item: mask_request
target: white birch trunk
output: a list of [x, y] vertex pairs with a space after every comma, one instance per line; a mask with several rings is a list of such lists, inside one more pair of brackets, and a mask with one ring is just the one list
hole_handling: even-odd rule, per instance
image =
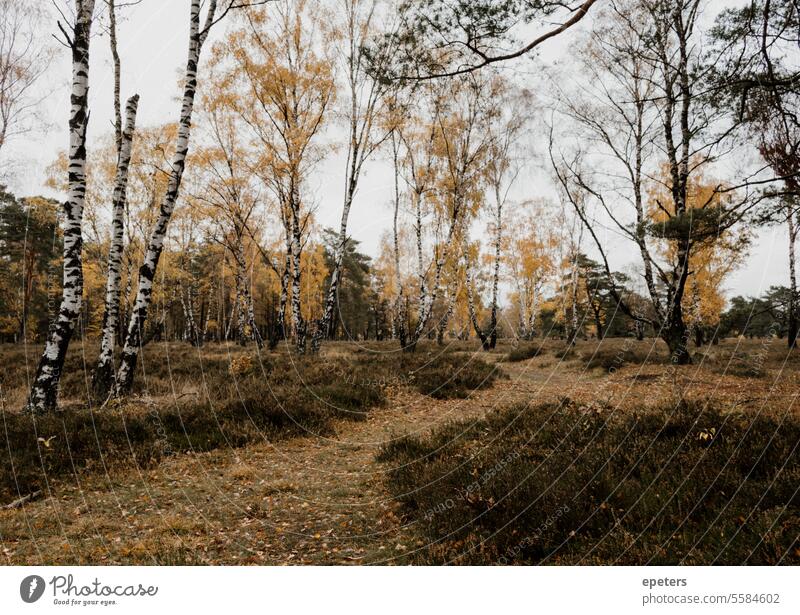
[[[298, 353], [304, 354], [306, 349], [306, 324], [302, 314], [301, 305], [301, 256], [302, 244], [301, 239], [302, 231], [299, 214], [299, 198], [292, 204], [291, 223], [292, 273], [291, 280], [292, 286], [291, 303], [295, 342]], [[295, 195], [293, 190], [293, 201]]]
[[89, 118], [88, 107], [89, 75], [89, 45], [95, 0], [75, 0], [75, 23], [70, 43], [72, 52], [72, 85], [69, 127], [70, 136], [68, 177], [69, 189], [68, 198], [64, 204], [63, 249], [63, 279], [62, 298], [57, 317], [51, 324], [43, 353], [40, 359], [27, 404], [27, 409], [33, 413], [42, 413], [56, 409], [59, 383], [67, 350], [82, 306], [83, 283], [82, 262], [82, 226], [86, 184], [85, 168], [86, 160], [86, 132]]
[[190, 141], [191, 122], [197, 85], [198, 63], [203, 44], [213, 23], [217, 5], [216, 0], [210, 0], [204, 29], [200, 31], [200, 0], [191, 0], [189, 49], [185, 75], [184, 91], [177, 139], [167, 191], [161, 203], [159, 216], [151, 233], [143, 262], [139, 270], [137, 294], [129, 321], [128, 330], [116, 379], [116, 395], [128, 394], [132, 386], [134, 374], [143, 335], [143, 331], [152, 297], [153, 282], [165, 239], [168, 225], [178, 197]]
[[93, 377], [93, 386], [95, 394], [99, 399], [105, 397], [111, 389], [114, 372], [114, 348], [119, 319], [121, 267], [124, 243], [124, 221], [126, 204], [128, 173], [131, 158], [132, 142], [139, 97], [135, 95], [128, 100], [126, 107], [126, 119], [119, 146], [115, 185], [112, 198], [112, 235], [108, 258], [104, 316], [101, 337], [101, 349]]

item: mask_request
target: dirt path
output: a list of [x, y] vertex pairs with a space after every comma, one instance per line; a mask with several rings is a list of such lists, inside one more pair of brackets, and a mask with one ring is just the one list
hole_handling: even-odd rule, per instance
[[[438, 401], [403, 389], [391, 392], [388, 407], [372, 411], [364, 422], [338, 422], [335, 435], [306, 437], [209, 453], [173, 456], [152, 469], [103, 472], [99, 467], [75, 480], [52, 485], [51, 496], [10, 511], [0, 511], [0, 550], [6, 564], [217, 564], [384, 563], [403, 562], [403, 556], [420, 543], [413, 526], [402, 523], [401, 512], [384, 487], [387, 467], [374, 461], [377, 450], [387, 441], [409, 433], [424, 434], [451, 420], [482, 417], [486, 412], [520, 402], [544, 402], [566, 396], [585, 402], [607, 397], [620, 407], [632, 404], [639, 408], [649, 399], [663, 398], [674, 384], [664, 383], [657, 392], [646, 371], [660, 370], [623, 369], [612, 376], [565, 367], [549, 357], [502, 367], [509, 377], [465, 400]], [[739, 396], [753, 381], [716, 378], [715, 398]], [[698, 381], [696, 372], [686, 372]]]
[[425, 433], [450, 420], [481, 416], [487, 411], [530, 398], [539, 385], [502, 380], [491, 389], [475, 393], [470, 399], [439, 401], [404, 390], [393, 392], [387, 408], [374, 410], [364, 422], [338, 422], [334, 436], [314, 436], [193, 455], [172, 456], [154, 469], [84, 473], [76, 482], [53, 485], [51, 496], [12, 511], [0, 511], [0, 546], [7, 564], [214, 563], [226, 564], [361, 563], [393, 562], [416, 543], [413, 527], [404, 526], [384, 486], [386, 467], [374, 461], [381, 444], [408, 433]]

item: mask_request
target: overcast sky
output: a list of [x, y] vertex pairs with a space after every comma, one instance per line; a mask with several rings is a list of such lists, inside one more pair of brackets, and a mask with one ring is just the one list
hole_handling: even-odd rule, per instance
[[[185, 63], [187, 48], [189, 0], [142, 0], [141, 4], [127, 11], [125, 20], [119, 26], [119, 43], [123, 66], [122, 95], [124, 99], [136, 92], [141, 96], [137, 125], [154, 125], [177, 120], [179, 108], [177, 82]], [[50, 194], [44, 186], [44, 173], [47, 166], [68, 143], [67, 122], [69, 99], [69, 53], [62, 48], [48, 74], [47, 87], [52, 91], [44, 104], [51, 126], [47, 131], [10, 142], [4, 154], [5, 162], [14, 162], [14, 173], [8, 182], [12, 190], [19, 195]], [[362, 242], [362, 251], [375, 256], [382, 233], [391, 226], [391, 174], [387, 161], [375, 160], [367, 169], [350, 216], [350, 231], [354, 238]], [[782, 227], [766, 229], [760, 232], [743, 267], [727, 280], [727, 294], [757, 295], [771, 285], [785, 285], [788, 279], [787, 234]], [[107, 37], [98, 35], [93, 38], [91, 51], [89, 143], [113, 129], [113, 74]], [[317, 169], [312, 179], [312, 187], [318, 204], [317, 217], [320, 226], [338, 226], [343, 190], [343, 154], [334, 154]], [[538, 58], [526, 58], [513, 67], [522, 83], [541, 72], [542, 65], [556, 61], [579, 35], [576, 31], [571, 31], [543, 48]], [[542, 189], [542, 172], [532, 169], [521, 175], [514, 193], [517, 197], [534, 198]], [[632, 244], [617, 242], [619, 247], [612, 254], [613, 266], [626, 270], [637, 257]], [[718, 6], [738, 4], [738, 0], [718, 0], [707, 11], [714, 15]], [[214, 32], [217, 37], [225, 31], [222, 23]], [[208, 55], [210, 44], [204, 49], [204, 58]], [[57, 31], [54, 22], [48, 33]]]

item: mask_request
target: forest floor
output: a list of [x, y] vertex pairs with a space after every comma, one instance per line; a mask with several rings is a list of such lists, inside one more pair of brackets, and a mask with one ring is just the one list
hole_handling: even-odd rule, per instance
[[[201, 453], [182, 453], [166, 457], [154, 467], [88, 471], [49, 482], [43, 497], [12, 509], [0, 510], [0, 560], [7, 564], [380, 564], [403, 563], [425, 544], [420, 533], [386, 486], [388, 465], [375, 460], [382, 446], [409, 433], [423, 435], [455, 420], [480, 419], [488, 413], [520, 403], [536, 404], [570, 398], [581, 404], [604, 404], [641, 413], [658, 401], [682, 398], [713, 399], [730, 407], [748, 407], [751, 411], [797, 415], [799, 361], [774, 343], [767, 368], [756, 375], [737, 375], [718, 368], [738, 352], [751, 357], [758, 352], [760, 341], [729, 340], [705, 353], [708, 360], [680, 368], [662, 364], [625, 364], [611, 371], [587, 368], [584, 361], [545, 354], [518, 362], [505, 362], [503, 352], [490, 354], [488, 361], [499, 362], [508, 378], [498, 379], [491, 388], [473, 392], [465, 399], [434, 399], [406, 387], [391, 387], [387, 405], [371, 410], [364, 421], [335, 420], [331, 434], [284, 439]], [[726, 361], [714, 361], [716, 353], [727, 353]]]

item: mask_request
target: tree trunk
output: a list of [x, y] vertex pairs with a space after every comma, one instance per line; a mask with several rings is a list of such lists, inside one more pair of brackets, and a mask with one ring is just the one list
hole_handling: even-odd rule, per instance
[[347, 244], [347, 229], [349, 214], [355, 194], [358, 178], [358, 168], [356, 164], [356, 158], [358, 151], [350, 153], [352, 159], [346, 193], [337, 241], [334, 251], [334, 262], [327, 294], [325, 301], [323, 314], [312, 336], [312, 352], [318, 352], [322, 340], [332, 337], [334, 328], [333, 317], [336, 305], [344, 255]]
[[70, 137], [68, 178], [69, 184], [69, 196], [64, 205], [63, 256], [63, 277], [62, 298], [57, 317], [51, 324], [43, 353], [40, 359], [27, 404], [27, 409], [33, 413], [42, 413], [56, 409], [59, 383], [68, 346], [74, 331], [76, 320], [80, 316], [83, 290], [82, 255], [82, 224], [86, 185], [85, 167], [86, 159], [86, 132], [88, 123], [89, 55], [90, 36], [95, 0], [75, 0], [75, 24], [71, 41], [72, 59], [72, 88], [69, 127]]
[[407, 341], [407, 331], [406, 322], [408, 317], [407, 306], [404, 300], [404, 286], [402, 280], [402, 274], [400, 266], [400, 253], [398, 224], [400, 199], [399, 178], [399, 144], [394, 131], [391, 136], [394, 170], [394, 201], [393, 224], [393, 245], [396, 282], [396, 295], [393, 312], [393, 335], [396, 331], [402, 349], [405, 349]]
[[120, 309], [120, 288], [121, 270], [124, 236], [124, 220], [126, 203], [128, 171], [131, 157], [132, 142], [139, 97], [135, 95], [128, 100], [126, 108], [126, 121], [118, 155], [115, 186], [112, 198], [112, 235], [108, 258], [105, 304], [101, 337], [101, 347], [92, 382], [96, 399], [103, 399], [108, 395], [112, 387], [114, 374], [114, 349]]
[[465, 264], [465, 283], [467, 294], [468, 312], [474, 331], [481, 341], [482, 349], [487, 352], [490, 348], [490, 342], [488, 337], [481, 327], [478, 321], [474, 303], [474, 295], [472, 287], [472, 281], [471, 268], [468, 261], [467, 251], [465, 245], [465, 260], [467, 260]]
[[645, 325], [643, 321], [637, 319], [634, 322], [635, 338], [636, 336], [637, 341], [643, 341], [645, 329]]
[[705, 332], [702, 326], [699, 325], [695, 326], [693, 331], [694, 335], [695, 346], [699, 348], [705, 344]]
[[441, 347], [444, 343], [444, 335], [450, 320], [452, 317], [454, 312], [457, 295], [457, 289], [452, 289], [448, 286], [445, 298], [446, 310], [443, 316], [437, 325], [437, 344]]
[[286, 309], [288, 301], [288, 292], [291, 262], [291, 253], [290, 244], [287, 244], [287, 250], [284, 263], [284, 268], [280, 277], [281, 287], [277, 317], [269, 345], [270, 349], [274, 350], [282, 339], [286, 339], [285, 322]]
[[420, 286], [418, 320], [411, 337], [411, 343], [404, 350], [411, 352], [416, 352], [416, 344], [422, 335], [429, 320], [440, 288], [442, 271], [446, 261], [448, 252], [458, 229], [461, 206], [455, 205], [446, 238], [441, 247], [437, 248], [434, 257], [434, 273], [430, 293], [427, 288], [426, 273], [422, 265], [421, 195], [417, 195], [417, 218], [416, 233]]
[[[248, 268], [243, 246], [243, 235], [239, 234], [235, 253], [235, 257], [237, 270], [236, 274], [239, 327], [238, 326], [239, 340], [240, 345], [246, 345], [247, 337], [254, 341], [260, 349], [263, 341], [256, 325], [252, 296], [250, 291], [247, 272]], [[250, 330], [247, 335], [248, 326]]]
[[500, 266], [502, 231], [502, 203], [498, 190], [497, 199], [496, 232], [495, 243], [494, 266], [493, 272], [491, 298], [490, 327], [490, 332], [489, 349], [495, 349], [497, 341], [497, 327], [498, 293]]
[[688, 365], [692, 363], [691, 356], [688, 349], [689, 332], [682, 319], [678, 317], [673, 322], [670, 327], [665, 329], [662, 338], [666, 342], [670, 352], [670, 359], [672, 364], [677, 365]]
[[598, 310], [593, 310], [596, 329], [597, 339], [599, 340], [603, 339], [604, 335], [604, 328], [600, 311]]
[[292, 243], [292, 295], [291, 300], [296, 349], [300, 355], [306, 352], [306, 324], [302, 314], [301, 303], [301, 253], [302, 247], [301, 236], [302, 232], [299, 215], [299, 197], [295, 200], [294, 190], [292, 196], [294, 202], [292, 206], [291, 221]]
[[795, 247], [798, 233], [797, 222], [795, 219], [794, 202], [790, 200], [788, 216], [789, 246], [789, 262], [790, 278], [789, 299], [787, 319], [787, 334], [788, 348], [791, 349], [797, 348], [798, 330], [798, 296], [796, 270], [796, 264]]
[[527, 337], [528, 341], [532, 340], [536, 335], [536, 327], [537, 325], [536, 321], [539, 311], [539, 293], [535, 284], [534, 283], [531, 290], [532, 298], [531, 296], [529, 316], [527, 323]]
[[142, 340], [142, 334], [152, 297], [153, 282], [165, 239], [168, 225], [178, 197], [189, 146], [192, 114], [197, 85], [197, 71], [201, 49], [214, 19], [216, 8], [216, 0], [210, 0], [205, 28], [200, 31], [200, 0], [192, 0], [190, 16], [190, 42], [186, 68], [183, 99], [175, 152], [172, 162], [172, 168], [166, 193], [161, 203], [159, 216], [151, 233], [143, 262], [139, 270], [137, 294], [131, 314], [128, 329], [116, 380], [116, 395], [128, 394], [132, 386], [138, 355]]

